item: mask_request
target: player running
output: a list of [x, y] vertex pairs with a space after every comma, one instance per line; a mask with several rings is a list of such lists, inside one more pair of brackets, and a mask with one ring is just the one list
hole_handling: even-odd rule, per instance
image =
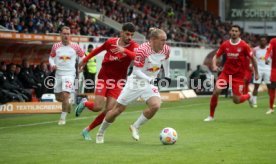
[[76, 75], [76, 70], [75, 66], [77, 58], [79, 57], [81, 62], [84, 55], [84, 53], [77, 43], [72, 43], [70, 40], [70, 28], [66, 26], [64, 26], [61, 30], [60, 36], [62, 41], [54, 44], [51, 51], [49, 59], [49, 62], [52, 70], [56, 70], [55, 75], [55, 83], [54, 92], [56, 96], [57, 101], [63, 102], [62, 103], [62, 111], [60, 119], [58, 123], [58, 125], [65, 125], [66, 123], [66, 119], [67, 113], [70, 113], [71, 109], [71, 104], [69, 103], [70, 93], [75, 91], [74, 90], [74, 82]]
[[[80, 69], [82, 69], [86, 62], [91, 58], [103, 51], [106, 51], [100, 72], [99, 71], [95, 92], [95, 98], [94, 102], [87, 101], [86, 99], [82, 100], [80, 104], [76, 108], [75, 113], [77, 117], [78, 117], [85, 107], [94, 112], [97, 112], [102, 110], [105, 103], [105, 108], [93, 121], [90, 125], [83, 129], [82, 134], [85, 140], [91, 140], [89, 132], [97, 126], [102, 123], [107, 111], [111, 110], [116, 104], [116, 100], [121, 92], [123, 86], [122, 82], [126, 80], [127, 75], [127, 71], [130, 64], [135, 57], [134, 50], [139, 46], [136, 42], [132, 40], [135, 30], [135, 26], [131, 23], [126, 23], [122, 26], [122, 30], [120, 34], [120, 38], [112, 38], [108, 39], [105, 43], [91, 52], [79, 65]], [[106, 97], [106, 103], [104, 102]]]
[[216, 64], [217, 62], [217, 58], [221, 56], [224, 52], [226, 55], [226, 61], [223, 68], [222, 72], [218, 78], [213, 94], [211, 98], [210, 105], [210, 115], [203, 121], [214, 121], [214, 115], [215, 111], [218, 101], [218, 97], [221, 93], [222, 89], [226, 87], [227, 83], [231, 86], [232, 84], [233, 98], [233, 103], [238, 104], [245, 102], [243, 101], [249, 100], [250, 106], [252, 103], [252, 93], [243, 94], [244, 83], [245, 69], [245, 60], [249, 60], [246, 58], [249, 57], [252, 63], [254, 68], [255, 77], [256, 81], [259, 78], [256, 60], [252, 53], [250, 48], [247, 43], [240, 38], [240, 33], [241, 28], [237, 25], [232, 25], [230, 32], [230, 39], [226, 41], [221, 45], [216, 54], [213, 58], [213, 68], [216, 72], [218, 68]]
[[258, 66], [259, 77], [261, 77], [257, 80], [254, 80], [253, 83], [254, 83], [253, 98], [253, 107], [256, 108], [257, 108], [257, 97], [259, 85], [264, 81], [264, 82], [267, 86], [269, 92], [270, 84], [271, 65], [271, 61], [269, 65], [265, 63], [265, 55], [268, 47], [267, 45], [267, 41], [266, 37], [262, 36], [264, 37], [260, 37], [259, 44], [259, 46], [258, 46], [253, 49], [253, 53], [256, 58]]
[[274, 107], [273, 107], [275, 96], [276, 80], [276, 38], [274, 38], [270, 40], [270, 44], [269, 44], [265, 57], [267, 65], [269, 62], [269, 57], [271, 56], [272, 61], [271, 68], [271, 75], [270, 77], [271, 85], [269, 90], [270, 102], [269, 101], [270, 108], [266, 113], [266, 114], [270, 114], [274, 113]]
[[169, 74], [169, 63], [170, 47], [166, 43], [167, 38], [166, 34], [163, 30], [155, 28], [151, 28], [150, 33], [150, 37], [149, 42], [144, 43], [140, 45], [136, 52], [136, 58], [135, 58], [133, 71], [128, 79], [125, 87], [124, 88], [117, 101], [117, 105], [112, 110], [108, 112], [105, 118], [100, 127], [96, 136], [96, 143], [104, 143], [104, 133], [108, 126], [115, 121], [115, 118], [121, 114], [126, 108], [128, 104], [140, 97], [145, 100], [148, 107], [149, 108], [145, 109], [138, 119], [130, 127], [132, 132], [132, 136], [135, 140], [139, 140], [139, 134], [138, 130], [142, 124], [146, 123], [150, 119], [152, 118], [159, 109], [161, 105], [161, 101], [159, 92], [157, 87], [152, 84], [154, 80], [159, 72], [162, 64], [163, 66], [165, 75], [170, 83]]

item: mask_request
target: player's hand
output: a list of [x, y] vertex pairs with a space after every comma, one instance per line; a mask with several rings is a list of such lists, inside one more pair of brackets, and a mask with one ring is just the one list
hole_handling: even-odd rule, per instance
[[217, 65], [213, 65], [212, 68], [214, 72], [218, 72], [219, 71], [219, 67]]
[[85, 63], [82, 61], [81, 61], [78, 66], [78, 71], [79, 73], [83, 71], [83, 69], [86, 63]]
[[52, 72], [57, 69], [57, 66], [55, 65], [51, 65], [50, 68], [51, 73]]
[[122, 46], [116, 45], [112, 44], [114, 45], [111, 45], [113, 48], [112, 47], [110, 51], [115, 54], [120, 53], [124, 54], [123, 51], [124, 53], [124, 48]]
[[271, 62], [268, 60], [269, 59], [265, 60], [265, 64], [267, 65]]

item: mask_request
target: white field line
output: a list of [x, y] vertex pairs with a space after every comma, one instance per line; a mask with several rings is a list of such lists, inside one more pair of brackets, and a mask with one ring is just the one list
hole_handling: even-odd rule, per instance
[[[46, 122], [41, 122], [26, 124], [21, 124], [10, 126], [0, 127], [0, 130], [13, 128], [22, 127], [27, 127], [41, 125], [56, 123], [59, 121], [44, 121]], [[168, 107], [162, 108], [161, 106], [161, 109], [179, 108], [181, 107], [196, 106], [206, 104], [210, 104], [208, 103], [200, 103], [196, 104], [191, 104], [176, 106], [172, 107]], [[80, 120], [90, 119], [94, 117], [91, 116], [91, 117], [86, 116], [86, 117], [75, 118], [71, 119], [67, 119], [66, 122]], [[122, 114], [135, 113], [141, 112], [140, 110], [138, 111], [123, 112]], [[73, 112], [72, 114], [74, 114]]]
[[[27, 127], [41, 125], [56, 123], [59, 121], [47, 121], [45, 122], [40, 122], [28, 124], [21, 124], [10, 126], [0, 127], [0, 130], [13, 128], [22, 127]], [[209, 102], [205, 103], [190, 104], [170, 107], [161, 108], [163, 107], [160, 108], [163, 109], [178, 108], [182, 107], [197, 106], [207, 104], [209, 104]], [[90, 117], [86, 116], [86, 117], [75, 118], [71, 119], [67, 119], [66, 122], [71, 121], [81, 120], [90, 119], [94, 117]], [[123, 112], [122, 114], [126, 114], [131, 113], [141, 112], [140, 110], [138, 111]], [[220, 102], [231, 101], [230, 99], [225, 99], [227, 100], [221, 100], [220, 99], [219, 104]], [[265, 97], [266, 96], [260, 96], [257, 98], [261, 99]], [[74, 114], [73, 112], [72, 114]]]

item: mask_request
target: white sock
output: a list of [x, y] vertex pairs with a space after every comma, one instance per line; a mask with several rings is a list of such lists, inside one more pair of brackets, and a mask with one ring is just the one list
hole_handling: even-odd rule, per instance
[[133, 125], [135, 128], [139, 128], [142, 124], [146, 123], [149, 119], [146, 118], [143, 114], [144, 113], [142, 113]]
[[66, 120], [67, 112], [62, 112], [61, 115], [60, 119], [65, 120]]
[[109, 125], [113, 124], [108, 122], [104, 119], [101, 125], [100, 124], [100, 129], [99, 127], [98, 133], [102, 133], [102, 135], [105, 131], [109, 126]]
[[253, 103], [256, 104], [257, 104], [257, 96], [253, 96]]

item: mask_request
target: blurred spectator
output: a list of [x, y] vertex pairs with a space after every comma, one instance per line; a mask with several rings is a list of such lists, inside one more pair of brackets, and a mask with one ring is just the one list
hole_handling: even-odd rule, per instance
[[30, 89], [34, 89], [36, 93], [36, 95], [39, 99], [42, 95], [42, 84], [36, 80], [35, 75], [34, 77], [33, 71], [29, 64], [29, 61], [27, 59], [23, 59], [22, 62], [22, 67], [21, 71], [19, 75], [19, 77], [24, 87], [25, 88]]
[[24, 96], [19, 93], [12, 92], [14, 91], [15, 86], [11, 85], [8, 80], [6, 75], [6, 71], [7, 67], [5, 62], [1, 62], [0, 65], [0, 94], [1, 98], [0, 99], [0, 103], [5, 103], [13, 101], [18, 101], [23, 102], [29, 98], [25, 97], [21, 97]]
[[46, 62], [41, 62], [41, 64], [35, 68], [34, 72], [34, 76], [37, 82], [41, 84], [42, 85], [41, 90], [41, 95], [44, 95], [42, 94], [47, 93], [48, 88], [45, 83], [45, 79], [49, 76], [50, 72], [48, 71], [48, 67]]
[[9, 63], [6, 74], [7, 80], [12, 88], [10, 89], [13, 93], [20, 94], [25, 100], [26, 101], [31, 101], [32, 99], [31, 92], [25, 89], [24, 88], [21, 82], [22, 81], [19, 81], [18, 77], [15, 73], [16, 69], [16, 65], [12, 63], [10, 65]]

